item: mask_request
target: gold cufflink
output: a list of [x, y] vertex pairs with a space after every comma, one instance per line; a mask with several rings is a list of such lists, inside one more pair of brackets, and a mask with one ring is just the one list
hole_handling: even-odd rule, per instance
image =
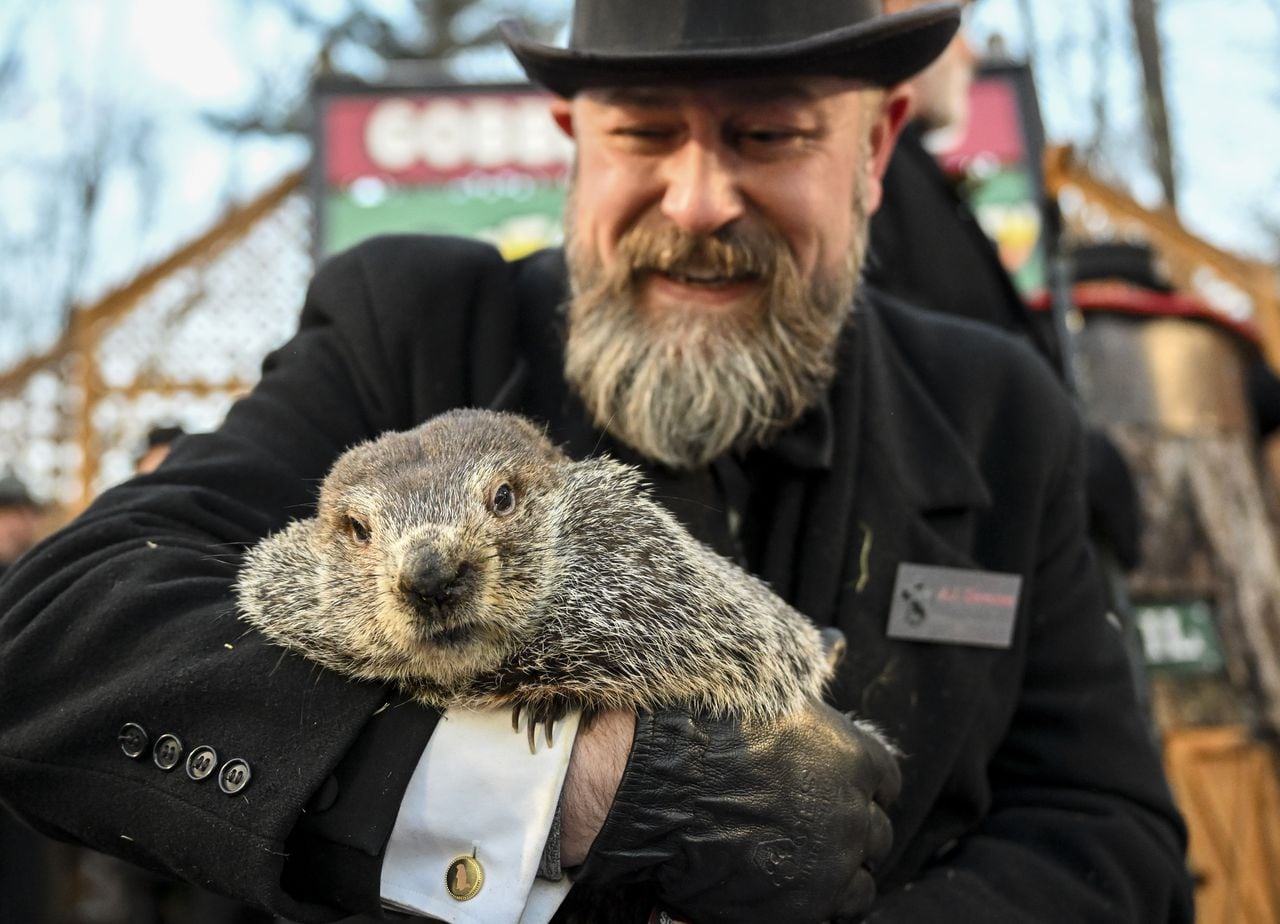
[[475, 897], [481, 889], [484, 881], [484, 870], [474, 854], [470, 856], [460, 856], [451, 861], [446, 873], [445, 880], [446, 886], [451, 896], [457, 901], [467, 901]]

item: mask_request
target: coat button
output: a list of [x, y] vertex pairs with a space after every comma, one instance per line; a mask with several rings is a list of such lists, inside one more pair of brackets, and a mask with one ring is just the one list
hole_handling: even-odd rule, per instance
[[484, 877], [483, 869], [475, 857], [463, 855], [452, 860], [446, 872], [445, 879], [446, 886], [451, 896], [458, 901], [467, 901], [475, 897], [483, 887]]
[[208, 746], [199, 746], [190, 753], [186, 762], [186, 774], [194, 781], [202, 781], [212, 774], [217, 765], [217, 755], [215, 750]]
[[171, 734], [166, 734], [158, 738], [153, 749], [153, 758], [156, 765], [162, 770], [169, 771], [178, 765], [181, 759], [183, 748], [181, 741], [175, 736]]
[[147, 733], [141, 726], [135, 723], [126, 723], [118, 733], [118, 741], [124, 754], [131, 758], [139, 758], [146, 750], [149, 740]]
[[245, 760], [237, 758], [230, 760], [223, 764], [219, 772], [218, 783], [220, 790], [229, 795], [234, 795], [242, 791], [249, 783], [251, 776], [250, 766]]

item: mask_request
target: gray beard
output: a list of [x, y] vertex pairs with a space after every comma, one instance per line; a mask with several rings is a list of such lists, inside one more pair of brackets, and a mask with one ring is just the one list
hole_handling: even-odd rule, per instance
[[[854, 241], [839, 273], [804, 280], [784, 240], [769, 230], [741, 231], [730, 228], [709, 236], [691, 236], [665, 223], [641, 220], [620, 241], [614, 267], [603, 267], [596, 251], [566, 231], [566, 248], [572, 296], [568, 309], [565, 374], [597, 424], [648, 458], [675, 469], [696, 469], [727, 452], [766, 444], [800, 417], [827, 390], [834, 375], [834, 359], [840, 332], [851, 312], [865, 248], [866, 217], [856, 208]], [[715, 312], [695, 306], [655, 317], [641, 304], [641, 287], [650, 272], [710, 269], [729, 276], [746, 271], [764, 281], [761, 297], [751, 311]]]

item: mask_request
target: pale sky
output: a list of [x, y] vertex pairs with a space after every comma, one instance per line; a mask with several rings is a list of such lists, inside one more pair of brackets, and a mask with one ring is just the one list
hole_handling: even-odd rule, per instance
[[[1251, 212], [1264, 208], [1280, 226], [1280, 96], [1280, 3], [1264, 0], [1161, 0], [1161, 26], [1165, 43], [1164, 74], [1179, 177], [1181, 218], [1192, 230], [1219, 245], [1252, 256], [1265, 256]], [[1127, 19], [1129, 3], [1120, 0], [1033, 0], [1041, 61], [1038, 74], [1041, 107], [1050, 140], [1067, 141], [1086, 133], [1092, 117], [1087, 107], [1088, 57], [1094, 52], [1095, 20], [1081, 12], [1100, 8], [1109, 11], [1116, 79], [1110, 86], [1112, 120], [1135, 138], [1142, 136], [1141, 85]], [[1014, 51], [1023, 50], [1016, 0], [985, 0], [976, 8], [975, 31], [1004, 30]], [[1136, 145], [1116, 168], [1137, 196], [1151, 205], [1159, 199], [1159, 187], [1147, 170]]]

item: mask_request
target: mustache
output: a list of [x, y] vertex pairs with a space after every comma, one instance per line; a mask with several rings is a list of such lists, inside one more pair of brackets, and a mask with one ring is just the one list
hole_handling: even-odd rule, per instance
[[768, 228], [748, 225], [730, 225], [708, 234], [691, 233], [668, 223], [649, 220], [639, 222], [620, 238], [617, 247], [617, 267], [631, 282], [648, 273], [657, 272], [675, 276], [716, 277], [734, 279], [771, 278], [782, 264], [792, 258], [784, 237]]

